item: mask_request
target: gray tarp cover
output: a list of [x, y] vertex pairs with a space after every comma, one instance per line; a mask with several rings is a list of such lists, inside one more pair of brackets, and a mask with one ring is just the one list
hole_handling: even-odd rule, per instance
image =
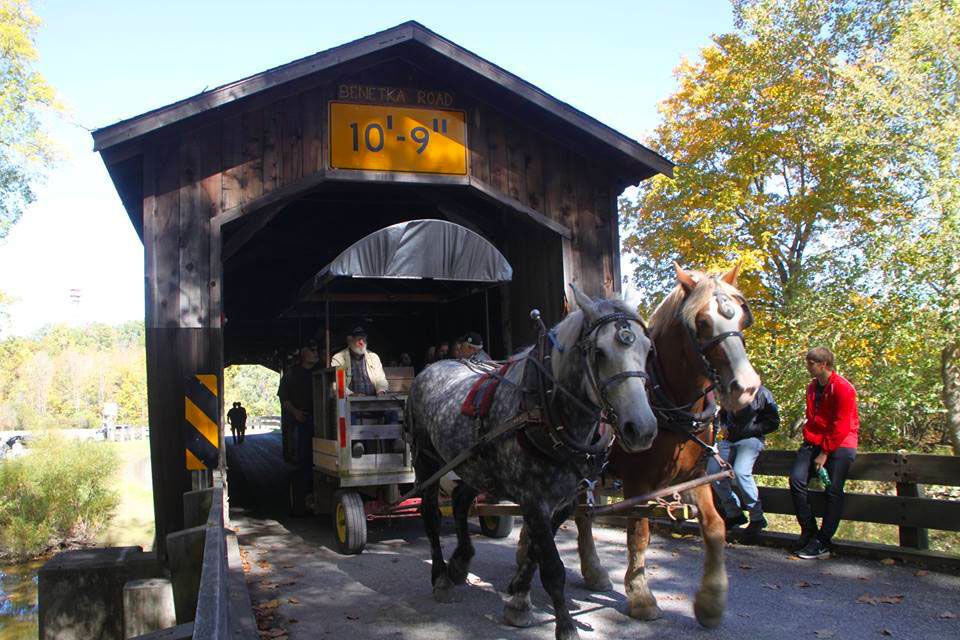
[[430, 219], [408, 221], [380, 229], [355, 243], [320, 271], [313, 279], [314, 288], [318, 289], [331, 279], [340, 276], [370, 278], [427, 278], [446, 280], [496, 283], [510, 281], [512, 277], [512, 268], [502, 254], [483, 237], [466, 228], [447, 221]]

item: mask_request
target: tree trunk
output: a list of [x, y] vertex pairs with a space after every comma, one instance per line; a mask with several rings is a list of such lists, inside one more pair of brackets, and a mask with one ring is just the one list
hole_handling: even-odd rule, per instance
[[960, 456], [960, 338], [944, 348], [941, 355], [941, 375], [943, 384], [942, 397], [946, 410], [947, 430], [949, 434], [954, 456]]

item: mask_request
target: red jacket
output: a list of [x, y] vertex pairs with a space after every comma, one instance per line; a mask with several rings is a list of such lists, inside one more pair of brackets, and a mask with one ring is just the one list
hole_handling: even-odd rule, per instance
[[839, 448], [857, 448], [858, 442], [859, 420], [855, 390], [851, 383], [835, 372], [831, 373], [819, 406], [815, 408], [815, 396], [818, 383], [815, 378], [808, 386], [806, 396], [806, 421], [803, 427], [804, 440], [808, 443], [820, 446], [824, 452], [830, 453]]

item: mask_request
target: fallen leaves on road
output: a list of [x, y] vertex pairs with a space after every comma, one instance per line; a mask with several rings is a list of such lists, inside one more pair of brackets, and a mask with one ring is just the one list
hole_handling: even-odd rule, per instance
[[265, 639], [276, 640], [287, 637], [288, 633], [285, 629], [277, 628], [270, 628], [272, 629], [262, 630], [258, 632], [261, 638]]
[[781, 588], [780, 584], [775, 583], [771, 583], [767, 582], [769, 583], [764, 583], [763, 582], [762, 587], [767, 588], [773, 590], [780, 590]]
[[750, 570], [754, 568], [750, 565], [746, 564], [740, 564], [739, 567], [740, 569], [745, 570]]
[[893, 633], [888, 629], [880, 629], [880, 634], [884, 636], [893, 636]]
[[272, 567], [268, 561], [261, 559], [256, 562], [257, 566], [261, 568], [261, 569], [268, 570], [272, 569]]
[[897, 594], [885, 596], [874, 596], [868, 593], [866, 593], [857, 598], [856, 602], [862, 604], [868, 604], [872, 606], [876, 606], [879, 604], [899, 604], [903, 602], [904, 598], [903, 594]]
[[815, 630], [814, 633], [817, 638], [831, 638], [835, 636], [836, 632], [832, 630], [828, 629], [821, 629], [819, 630]]
[[809, 588], [813, 585], [809, 582], [801, 580], [795, 585], [799, 588]]
[[300, 602], [297, 598], [293, 597], [289, 597], [291, 598], [288, 598], [288, 602], [292, 604], [299, 604]]
[[271, 610], [277, 608], [280, 604], [280, 600], [276, 599], [271, 600], [262, 602], [254, 605], [254, 609], [257, 609], [265, 611]]
[[949, 611], [945, 611], [940, 613], [938, 617], [941, 619], [955, 619], [957, 618], [957, 614], [955, 614]]
[[915, 572], [915, 576], [920, 577], [921, 577], [925, 576], [929, 574], [929, 572], [925, 570], [919, 570]]
[[359, 616], [345, 615], [346, 619], [351, 620], [359, 620]]
[[891, 558], [885, 558], [880, 561], [880, 563], [887, 566], [891, 566], [895, 564], [897, 564], [896, 563], [895, 559]]

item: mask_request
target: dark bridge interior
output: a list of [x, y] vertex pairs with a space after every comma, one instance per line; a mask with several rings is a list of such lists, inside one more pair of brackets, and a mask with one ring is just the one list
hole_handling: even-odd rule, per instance
[[[385, 184], [359, 186], [346, 183], [325, 184], [282, 208], [253, 238], [224, 260], [225, 364], [258, 363], [277, 370], [282, 353], [296, 348], [301, 338], [314, 336], [324, 344], [326, 302], [297, 303], [301, 288], [313, 275], [353, 243], [376, 230], [406, 220], [430, 218], [448, 220], [471, 229], [495, 245], [516, 268], [515, 260], [506, 249], [522, 245], [507, 238], [522, 239], [526, 250], [516, 258], [523, 262], [529, 251], [543, 257], [537, 247], [554, 246], [559, 253], [559, 243], [554, 233], [493, 205], [468, 188]], [[332, 289], [330, 346], [333, 353], [344, 346], [344, 334], [358, 323], [368, 327], [371, 347], [387, 363], [407, 351], [420, 367], [427, 347], [472, 330], [485, 334], [489, 318], [489, 350], [495, 358], [507, 355], [501, 320], [508, 286], [493, 286], [485, 295], [477, 283], [456, 283], [422, 280], [339, 280]], [[223, 246], [228, 248], [244, 224], [235, 223], [224, 228]], [[563, 294], [557, 282], [557, 298]]]

